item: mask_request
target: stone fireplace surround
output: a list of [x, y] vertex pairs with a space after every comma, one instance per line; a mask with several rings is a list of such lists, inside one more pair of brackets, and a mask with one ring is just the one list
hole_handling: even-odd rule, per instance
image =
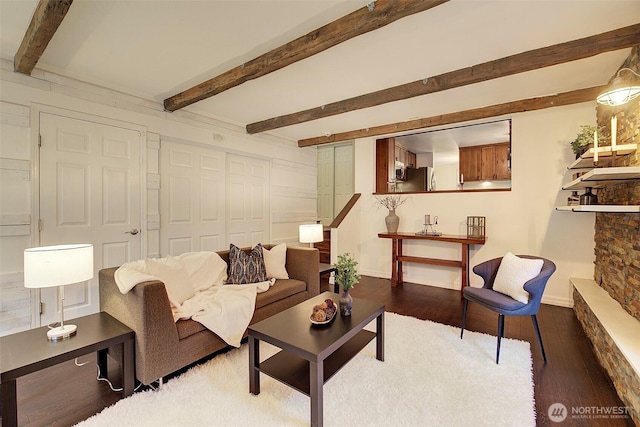
[[[593, 281], [581, 279], [572, 279], [574, 286], [574, 311], [586, 334], [592, 342], [594, 352], [611, 379], [619, 396], [628, 409], [635, 424], [640, 426], [640, 365], [638, 361], [640, 335], [635, 333], [640, 330], [640, 213], [596, 213], [595, 230], [595, 261]], [[617, 108], [598, 105], [596, 109], [597, 124], [609, 130], [612, 113], [618, 117], [617, 140], [619, 144], [640, 143], [640, 97], [628, 104]], [[640, 205], [640, 181], [630, 181], [598, 189], [599, 204], [621, 204]], [[640, 70], [640, 46], [636, 46], [622, 66]], [[619, 159], [615, 166], [640, 166], [640, 153], [636, 152]], [[629, 342], [631, 348], [625, 347]]]

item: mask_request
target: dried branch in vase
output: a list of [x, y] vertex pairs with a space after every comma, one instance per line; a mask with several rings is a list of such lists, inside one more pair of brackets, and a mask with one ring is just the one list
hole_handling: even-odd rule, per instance
[[399, 195], [387, 195], [383, 196], [376, 196], [376, 199], [379, 204], [389, 210], [394, 210], [403, 204], [408, 200], [407, 198]]

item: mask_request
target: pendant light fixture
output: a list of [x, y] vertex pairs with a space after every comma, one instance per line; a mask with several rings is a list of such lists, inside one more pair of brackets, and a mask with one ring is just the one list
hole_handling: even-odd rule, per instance
[[640, 84], [624, 83], [620, 77], [621, 71], [628, 71], [634, 74], [635, 76], [640, 77], [640, 74], [629, 68], [621, 68], [617, 73], [610, 86], [606, 91], [600, 94], [597, 98], [598, 103], [609, 106], [617, 106], [625, 104], [639, 96], [640, 96]]

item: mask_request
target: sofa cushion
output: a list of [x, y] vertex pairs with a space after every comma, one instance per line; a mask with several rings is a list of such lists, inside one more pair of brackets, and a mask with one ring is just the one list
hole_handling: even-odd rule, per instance
[[256, 283], [266, 281], [267, 277], [263, 255], [262, 244], [257, 244], [248, 254], [231, 243], [230, 248], [229, 257], [228, 278], [226, 283], [231, 284], [241, 284]]
[[285, 266], [286, 262], [287, 245], [283, 242], [271, 248], [270, 250], [263, 247], [263, 254], [265, 266], [268, 278], [283, 279], [289, 279], [289, 276]]
[[195, 334], [204, 330], [207, 330], [205, 326], [200, 323], [190, 319], [185, 320], [179, 320], [176, 322], [176, 326], [178, 334], [178, 338], [181, 340], [187, 337]]
[[295, 279], [286, 279], [282, 280], [277, 280], [275, 285], [270, 288], [267, 292], [258, 293], [256, 297], [256, 309], [258, 309], [274, 302], [281, 300], [297, 293], [306, 291], [307, 287], [305, 282]]

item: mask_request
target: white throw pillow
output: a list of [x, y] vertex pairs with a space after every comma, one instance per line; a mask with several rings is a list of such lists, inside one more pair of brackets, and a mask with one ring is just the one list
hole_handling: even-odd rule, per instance
[[275, 246], [270, 250], [263, 248], [263, 256], [268, 278], [283, 279], [289, 279], [289, 276], [285, 266], [286, 262], [286, 252], [287, 248], [284, 242]]
[[493, 286], [493, 290], [505, 294], [518, 301], [526, 304], [529, 300], [529, 293], [523, 287], [525, 283], [539, 274], [542, 268], [544, 261], [541, 259], [533, 259], [521, 258], [511, 253], [507, 253], [503, 258], [500, 264]]
[[152, 260], [147, 260], [147, 266], [149, 274], [161, 280], [165, 285], [170, 302], [177, 308], [185, 301], [195, 295], [194, 290], [189, 282], [189, 276], [185, 269], [178, 265], [170, 265]]

